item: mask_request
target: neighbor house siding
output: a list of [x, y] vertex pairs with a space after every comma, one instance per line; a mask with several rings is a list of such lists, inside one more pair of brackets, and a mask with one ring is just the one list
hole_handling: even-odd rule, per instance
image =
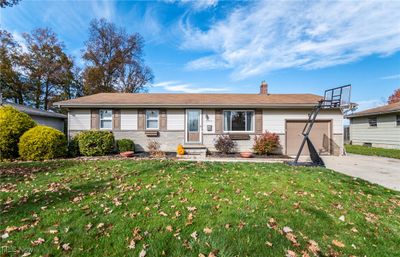
[[185, 123], [184, 125], [185, 119], [185, 110], [183, 109], [167, 109], [167, 130], [179, 130], [183, 131], [185, 128]]
[[90, 109], [70, 109], [68, 115], [69, 130], [87, 130], [91, 129], [91, 113]]
[[63, 132], [64, 132], [64, 126], [65, 122], [64, 119], [49, 117], [33, 115], [30, 115], [31, 118], [36, 122], [41, 125], [52, 127]]
[[137, 130], [138, 126], [138, 113], [137, 109], [121, 109], [121, 130]]
[[358, 145], [362, 145], [366, 143], [372, 144], [372, 146], [376, 147], [393, 148], [400, 149], [400, 126], [397, 126], [396, 121], [396, 114], [389, 114], [385, 115], [381, 115], [377, 116], [377, 127], [370, 127], [368, 121], [368, 117], [356, 117], [351, 119], [350, 130], [350, 139], [353, 144]]

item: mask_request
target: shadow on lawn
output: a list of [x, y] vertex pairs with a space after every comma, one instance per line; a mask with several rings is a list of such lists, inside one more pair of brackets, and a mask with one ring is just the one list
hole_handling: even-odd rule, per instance
[[33, 213], [37, 213], [42, 211], [42, 207], [49, 209], [53, 206], [62, 205], [61, 207], [66, 207], [76, 197], [82, 196], [83, 198], [90, 193], [94, 193], [96, 194], [106, 191], [107, 183], [111, 181], [111, 179], [107, 180], [95, 181], [82, 184], [68, 188], [64, 188], [60, 190], [54, 191], [42, 191], [38, 193], [34, 193], [26, 197], [19, 198], [18, 202], [14, 202], [7, 204], [2, 204], [0, 208], [2, 211], [2, 218], [5, 219], [9, 217], [15, 216], [24, 217], [31, 215]]

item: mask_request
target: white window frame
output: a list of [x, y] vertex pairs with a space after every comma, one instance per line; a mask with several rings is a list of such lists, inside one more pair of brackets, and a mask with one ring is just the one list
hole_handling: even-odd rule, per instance
[[[159, 120], [160, 114], [158, 109], [146, 109], [145, 116], [146, 114], [145, 121], [145, 126], [146, 130], [159, 130]], [[147, 122], [148, 120], [157, 121], [157, 128], [148, 128], [148, 124]], [[152, 111], [157, 112], [157, 118], [150, 118], [149, 120], [147, 113], [147, 112], [151, 112]]]
[[[222, 116], [223, 122], [223, 132], [226, 133], [254, 133], [255, 131], [255, 110], [243, 110], [225, 109], [227, 110], [223, 110], [223, 118]], [[229, 131], [225, 130], [225, 112], [227, 112], [230, 111], [231, 113], [231, 123], [232, 121], [232, 112], [245, 112], [245, 128], [247, 128], [247, 112], [252, 112], [252, 117], [251, 121], [253, 126], [252, 125], [252, 130], [237, 131], [231, 130]], [[231, 126], [232, 128], [232, 123]]]
[[[113, 128], [113, 110], [111, 109], [100, 109], [99, 112], [99, 128], [102, 130], [112, 130]], [[103, 120], [111, 121], [111, 128], [102, 128], [101, 125]], [[102, 119], [102, 117], [101, 112], [104, 111], [111, 111], [111, 117], [109, 118]]]

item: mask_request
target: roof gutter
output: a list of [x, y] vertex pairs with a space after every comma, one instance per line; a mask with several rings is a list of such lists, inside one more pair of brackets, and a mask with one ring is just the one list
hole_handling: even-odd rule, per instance
[[377, 112], [367, 113], [363, 114], [359, 114], [355, 113], [356, 114], [347, 115], [346, 118], [352, 118], [361, 117], [365, 117], [377, 115], [381, 115], [395, 113], [400, 112], [400, 110], [391, 110], [393, 111]]
[[167, 107], [170, 108], [187, 108], [196, 107], [211, 108], [209, 107], [216, 108], [236, 107], [247, 108], [285, 108], [289, 107], [306, 108], [310, 108], [315, 106], [315, 104], [283, 104], [231, 104], [227, 105], [215, 104], [160, 104], [70, 104], [54, 103], [53, 105], [58, 107], [73, 108], [111, 108], [115, 107], [122, 108], [120, 107], [129, 108], [144, 108], [142, 107], [163, 108]]

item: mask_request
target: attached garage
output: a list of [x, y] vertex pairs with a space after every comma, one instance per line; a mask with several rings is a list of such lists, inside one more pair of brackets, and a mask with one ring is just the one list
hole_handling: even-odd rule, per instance
[[[314, 145], [318, 153], [322, 155], [328, 155], [332, 154], [332, 120], [320, 120], [315, 122], [310, 134], [310, 138]], [[286, 120], [286, 154], [290, 156], [296, 155], [299, 149], [301, 143], [304, 138], [302, 134], [303, 129], [306, 123], [306, 120]], [[308, 155], [309, 153], [307, 145], [305, 145], [301, 155]]]

